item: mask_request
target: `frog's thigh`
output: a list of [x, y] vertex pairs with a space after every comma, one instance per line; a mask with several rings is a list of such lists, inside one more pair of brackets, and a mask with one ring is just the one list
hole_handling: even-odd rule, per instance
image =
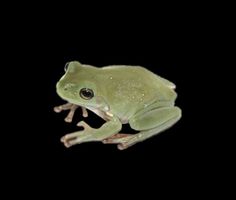
[[177, 117], [177, 118], [181, 116], [181, 110], [177, 107], [163, 107], [161, 108], [157, 108], [150, 111], [145, 111], [133, 116], [129, 121], [129, 123], [132, 129], [139, 131], [148, 130], [148, 129], [152, 129], [161, 125], [171, 119]]
[[128, 141], [120, 144], [119, 143], [118, 148], [122, 150], [123, 149], [127, 148], [132, 145], [136, 143], [144, 140], [150, 138], [150, 137], [159, 133], [165, 130], [170, 127], [174, 124], [180, 119], [181, 115], [181, 110], [177, 107], [162, 107], [164, 108], [160, 108], [147, 112], [141, 113], [137, 116], [134, 116], [134, 118], [131, 118], [130, 123], [131, 128], [136, 129], [134, 130], [139, 130], [140, 132], [130, 137]]

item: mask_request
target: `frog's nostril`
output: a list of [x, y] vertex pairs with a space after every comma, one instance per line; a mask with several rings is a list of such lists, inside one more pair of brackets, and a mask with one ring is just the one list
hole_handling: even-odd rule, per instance
[[66, 91], [72, 89], [74, 86], [74, 84], [68, 83], [69, 84], [65, 84], [63, 88], [65, 92]]

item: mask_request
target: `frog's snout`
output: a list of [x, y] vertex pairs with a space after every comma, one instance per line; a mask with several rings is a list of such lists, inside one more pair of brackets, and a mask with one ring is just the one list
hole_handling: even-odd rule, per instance
[[56, 89], [59, 96], [64, 97], [74, 95], [78, 94], [77, 93], [77, 89], [75, 84], [71, 83], [67, 83], [61, 82], [59, 81], [56, 85]]

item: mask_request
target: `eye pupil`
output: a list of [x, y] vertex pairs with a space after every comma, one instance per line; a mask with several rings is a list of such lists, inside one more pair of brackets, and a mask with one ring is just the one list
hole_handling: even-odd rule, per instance
[[92, 90], [87, 88], [83, 88], [82, 90], [81, 88], [80, 95], [82, 98], [87, 100], [92, 98], [94, 95]]

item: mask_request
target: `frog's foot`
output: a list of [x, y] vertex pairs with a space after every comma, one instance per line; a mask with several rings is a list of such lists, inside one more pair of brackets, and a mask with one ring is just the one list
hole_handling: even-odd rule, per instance
[[115, 144], [119, 143], [124, 142], [130, 137], [128, 136], [132, 136], [132, 134], [118, 133], [114, 135], [103, 140], [102, 142], [105, 144]]
[[129, 134], [120, 133], [116, 134], [108, 138], [107, 138], [104, 140], [103, 141], [104, 144], [118, 144], [118, 146], [117, 146], [119, 150], [123, 150], [126, 149], [134, 144], [139, 137], [139, 135], [137, 134]]
[[54, 107], [54, 111], [58, 113], [59, 113], [64, 110], [70, 110], [71, 108], [74, 104], [70, 103], [68, 103], [58, 106]]
[[148, 138], [148, 134], [147, 136], [146, 134], [154, 133], [156, 129], [151, 130], [147, 131], [142, 131], [138, 133], [134, 134], [131, 135], [125, 138], [125, 140], [121, 141], [117, 141], [120, 143], [117, 146], [117, 147], [119, 150], [123, 150], [128, 148], [139, 142], [143, 141], [144, 139]]
[[82, 121], [78, 123], [77, 126], [82, 127], [85, 129], [81, 131], [79, 131], [72, 133], [66, 135], [61, 138], [61, 142], [65, 144], [64, 145], [67, 147], [70, 147], [76, 144], [83, 143], [81, 142], [86, 142], [87, 140], [90, 136], [94, 130], [94, 128], [90, 127], [88, 124], [83, 121]]
[[[76, 110], [79, 106], [71, 103], [68, 103], [64, 104], [60, 106], [54, 107], [54, 111], [58, 113], [64, 110], [70, 110], [70, 111], [65, 119], [66, 122], [72, 122], [73, 117]], [[81, 106], [82, 110], [83, 117], [87, 117], [88, 115], [86, 108], [82, 107]]]
[[135, 141], [135, 136], [130, 136], [132, 137], [126, 138], [126, 141], [122, 141], [119, 145], [118, 143], [117, 148], [120, 150], [128, 149], [127, 148], [135, 144], [135, 142], [129, 142], [132, 141], [134, 139]]

